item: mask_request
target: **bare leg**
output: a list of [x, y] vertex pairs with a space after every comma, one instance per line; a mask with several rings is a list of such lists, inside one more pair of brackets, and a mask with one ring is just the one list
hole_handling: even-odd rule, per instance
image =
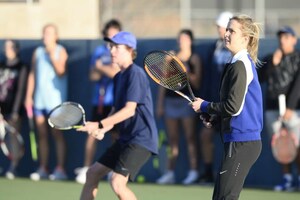
[[169, 160], [169, 164], [168, 168], [171, 170], [174, 170], [176, 165], [176, 161], [178, 157], [179, 151], [179, 125], [178, 120], [174, 119], [166, 119], [167, 131], [168, 135], [169, 143], [171, 150], [171, 154]]
[[55, 142], [57, 161], [57, 165], [60, 169], [64, 169], [64, 165], [66, 152], [66, 147], [64, 138], [63, 134], [60, 130], [52, 129], [52, 134], [54, 138]]
[[291, 165], [289, 164], [283, 164], [282, 167], [283, 174], [290, 174], [291, 172]]
[[184, 131], [186, 138], [188, 151], [190, 164], [190, 168], [194, 170], [197, 170], [197, 154], [195, 131], [194, 132], [195, 126], [194, 121], [194, 117], [188, 117], [190, 118], [185, 118], [182, 120], [183, 124]]
[[97, 141], [94, 137], [90, 136], [88, 136], [87, 139], [85, 147], [85, 157], [84, 166], [90, 166], [92, 164], [96, 150], [96, 147]]
[[203, 127], [201, 130], [200, 138], [201, 152], [202, 157], [204, 164], [204, 172], [200, 179], [201, 182], [212, 182], [213, 180], [213, 165], [214, 145], [213, 141], [214, 131], [216, 130]]
[[127, 185], [129, 177], [129, 175], [125, 177], [125, 176], [122, 175], [117, 173], [113, 173], [111, 181], [111, 186], [113, 190], [119, 199], [120, 200], [135, 200], [137, 199], [134, 193], [129, 189]]
[[204, 127], [201, 131], [200, 138], [201, 142], [200, 140], [202, 154], [203, 160], [205, 164], [210, 164], [213, 162], [213, 158], [214, 146], [213, 141], [214, 129], [209, 129]]
[[96, 195], [97, 195], [99, 182], [111, 169], [110, 169], [103, 165], [97, 162], [90, 167], [87, 173], [87, 178], [86, 182], [83, 187], [81, 194], [80, 200], [91, 200], [95, 199]]
[[48, 132], [47, 127], [46, 120], [44, 116], [39, 116], [35, 117], [36, 124], [38, 137], [38, 143], [39, 149], [38, 147], [39, 153], [40, 167], [44, 168], [45, 169], [47, 168], [49, 152], [48, 136]]

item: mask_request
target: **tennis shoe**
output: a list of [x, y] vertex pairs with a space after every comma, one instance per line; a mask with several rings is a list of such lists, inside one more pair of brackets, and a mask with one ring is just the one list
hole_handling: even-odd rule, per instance
[[65, 172], [63, 171], [65, 170], [59, 169], [55, 169], [55, 171], [51, 174], [49, 175], [49, 179], [52, 180], [66, 180], [67, 178], [67, 176]]
[[75, 179], [76, 181], [77, 182], [81, 184], [85, 184], [86, 180], [86, 174], [88, 170], [88, 167], [86, 166], [75, 170], [75, 172], [77, 175]]
[[8, 170], [10, 171], [7, 171], [5, 175], [7, 179], [11, 180], [15, 179], [15, 175], [16, 176], [14, 171]]
[[292, 175], [290, 174], [286, 174], [283, 176], [283, 180], [281, 184], [277, 185], [274, 187], [274, 191], [294, 191], [295, 188], [294, 187], [292, 183], [293, 181]]
[[198, 172], [195, 170], [190, 170], [188, 173], [187, 177], [182, 181], [182, 184], [187, 185], [193, 184], [194, 183], [198, 180], [199, 176]]
[[40, 168], [35, 172], [30, 174], [30, 179], [36, 181], [38, 181], [42, 179], [46, 179], [48, 178], [48, 174], [46, 170], [42, 168]]
[[175, 176], [173, 171], [169, 171], [167, 172], [156, 181], [157, 184], [174, 184], [175, 182]]

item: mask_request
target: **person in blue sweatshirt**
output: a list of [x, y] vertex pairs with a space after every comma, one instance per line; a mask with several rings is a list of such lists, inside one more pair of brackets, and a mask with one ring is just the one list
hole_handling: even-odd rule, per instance
[[251, 168], [258, 158], [261, 152], [262, 145], [261, 140], [261, 133], [263, 126], [263, 104], [262, 93], [255, 65], [260, 63], [257, 57], [259, 41], [259, 33], [260, 29], [257, 23], [252, 20], [249, 16], [243, 15], [238, 15], [231, 18], [228, 24], [224, 38], [225, 45], [232, 55], [231, 61], [224, 68], [220, 85], [220, 95], [219, 102], [209, 102], [197, 97], [191, 105], [196, 112], [200, 112], [205, 125], [211, 126], [215, 126], [219, 125], [223, 143], [224, 143], [224, 153], [219, 173], [218, 172], [213, 194], [213, 200], [222, 200], [227, 199], [234, 200], [238, 199], [246, 178]]

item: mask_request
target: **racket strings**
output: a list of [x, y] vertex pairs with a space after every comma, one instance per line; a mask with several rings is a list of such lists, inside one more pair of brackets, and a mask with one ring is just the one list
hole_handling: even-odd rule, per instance
[[82, 116], [83, 118], [82, 112], [79, 108], [73, 105], [66, 105], [58, 108], [51, 113], [49, 119], [56, 127], [60, 128], [64, 128], [78, 124], [81, 120], [82, 122]]
[[180, 90], [186, 86], [187, 82], [187, 77], [185, 72], [181, 65], [180, 65], [176, 59], [174, 59], [171, 55], [160, 53], [162, 52], [156, 52], [152, 54], [151, 54], [145, 58], [145, 63], [149, 70], [149, 71], [156, 80], [157, 78], [157, 82], [162, 85], [173, 90]]
[[17, 130], [4, 119], [2, 115], [0, 115], [0, 144], [2, 151], [4, 154], [6, 156], [11, 160], [18, 157], [18, 158], [22, 157], [22, 156], [24, 152], [24, 142], [22, 137]]

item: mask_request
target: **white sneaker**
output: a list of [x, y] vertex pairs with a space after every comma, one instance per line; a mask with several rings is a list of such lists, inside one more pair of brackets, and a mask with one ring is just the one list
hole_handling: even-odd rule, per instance
[[282, 183], [277, 185], [274, 187], [274, 191], [286, 191], [291, 192], [289, 191], [294, 191], [293, 178], [291, 174], [285, 174], [283, 177]]
[[187, 177], [182, 181], [182, 184], [187, 185], [189, 185], [196, 182], [198, 180], [199, 176], [198, 172], [195, 170], [190, 170], [188, 173]]
[[46, 179], [48, 178], [48, 174], [46, 170], [42, 168], [40, 168], [35, 172], [30, 174], [30, 179], [35, 180], [33, 181], [38, 181], [42, 179]]
[[156, 181], [157, 184], [171, 184], [175, 183], [175, 176], [173, 171], [169, 171], [167, 172]]
[[7, 179], [11, 180], [15, 179], [15, 173], [12, 171], [7, 171], [5, 175]]
[[85, 184], [86, 180], [86, 174], [88, 170], [89, 167], [86, 166], [79, 169], [76, 169], [75, 172], [77, 175], [75, 179], [76, 181], [77, 182], [81, 184]]

